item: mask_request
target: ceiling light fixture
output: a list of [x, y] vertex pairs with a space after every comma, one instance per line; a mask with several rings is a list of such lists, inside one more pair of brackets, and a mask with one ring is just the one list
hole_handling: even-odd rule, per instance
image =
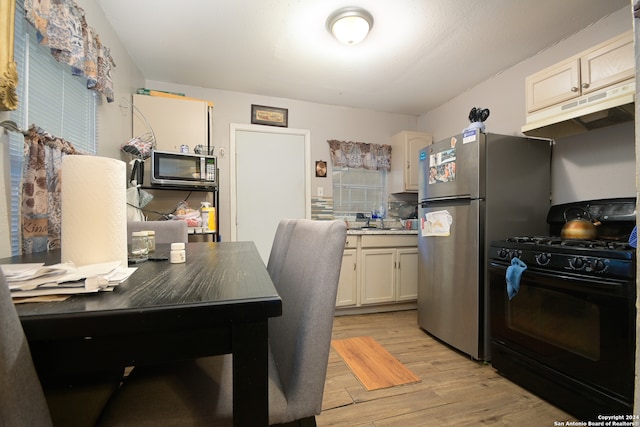
[[347, 7], [337, 10], [329, 16], [326, 23], [328, 31], [340, 42], [347, 45], [354, 45], [360, 43], [367, 36], [373, 25], [373, 18], [371, 14], [362, 8], [354, 7]]

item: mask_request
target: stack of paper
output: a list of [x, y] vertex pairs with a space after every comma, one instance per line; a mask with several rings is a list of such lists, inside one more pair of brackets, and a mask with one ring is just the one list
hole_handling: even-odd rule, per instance
[[120, 260], [106, 263], [93, 264], [79, 267], [70, 262], [46, 266], [42, 263], [26, 264], [5, 264], [0, 266], [7, 280], [13, 298], [33, 297], [47, 295], [51, 295], [91, 293], [102, 291], [112, 291], [114, 287], [126, 280], [137, 268], [122, 267]]

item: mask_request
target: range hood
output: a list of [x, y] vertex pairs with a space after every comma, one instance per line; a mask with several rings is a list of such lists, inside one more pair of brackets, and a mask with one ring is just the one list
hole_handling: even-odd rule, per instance
[[632, 120], [635, 116], [635, 79], [622, 84], [603, 89], [568, 101], [562, 104], [531, 113], [527, 117], [527, 124], [520, 129], [525, 135], [555, 139], [585, 132], [591, 130]]

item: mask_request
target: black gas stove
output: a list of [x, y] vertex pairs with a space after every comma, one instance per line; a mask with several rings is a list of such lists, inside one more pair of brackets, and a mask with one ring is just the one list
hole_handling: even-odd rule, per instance
[[[635, 198], [623, 198], [586, 201], [552, 206], [547, 217], [550, 229], [550, 236], [514, 236], [501, 241], [492, 242], [488, 259], [509, 261], [515, 257], [520, 258], [530, 268], [600, 277], [636, 278], [635, 258], [636, 250], [629, 243], [629, 237], [635, 224]], [[574, 219], [566, 213], [576, 217], [587, 215], [601, 224], [596, 228], [599, 236], [595, 239], [582, 240], [574, 239], [564, 239], [560, 237], [562, 227], [566, 221]]]
[[[547, 217], [549, 236], [516, 236], [491, 243], [489, 250], [489, 274], [492, 364], [503, 375], [584, 421], [591, 420], [597, 421], [601, 415], [632, 414], [635, 370], [636, 288], [636, 249], [629, 244], [629, 238], [635, 226], [636, 198], [623, 198], [586, 201], [552, 206]], [[563, 239], [561, 231], [565, 223], [578, 217], [598, 222], [596, 238], [587, 240]], [[522, 269], [518, 282], [519, 289], [515, 295], [508, 295], [505, 281], [514, 265]]]
[[510, 261], [514, 257], [520, 258], [530, 268], [534, 268], [565, 273], [581, 274], [598, 277], [612, 277], [631, 278], [635, 277], [635, 250], [626, 241], [600, 239], [592, 240], [569, 240], [558, 237], [542, 236], [533, 236], [531, 237], [512, 237], [502, 241], [496, 242], [491, 246], [489, 255], [490, 259]]

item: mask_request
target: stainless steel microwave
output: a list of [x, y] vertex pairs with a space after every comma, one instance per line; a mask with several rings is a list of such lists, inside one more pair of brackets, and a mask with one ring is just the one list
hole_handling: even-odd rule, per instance
[[195, 187], [204, 188], [217, 186], [217, 157], [199, 154], [159, 151], [153, 150], [151, 153], [151, 166], [150, 181], [152, 185], [166, 186]]

